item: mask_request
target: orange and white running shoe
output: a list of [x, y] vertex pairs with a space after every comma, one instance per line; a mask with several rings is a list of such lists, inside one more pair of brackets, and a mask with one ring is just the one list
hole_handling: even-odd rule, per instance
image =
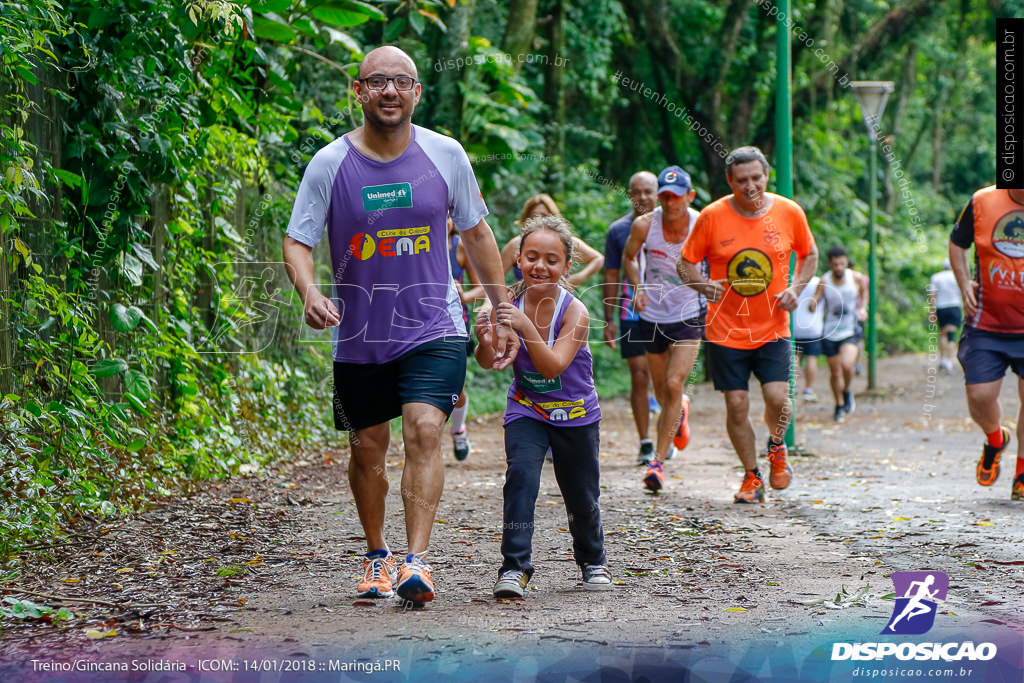
[[396, 563], [393, 555], [385, 549], [367, 553], [364, 557], [364, 576], [357, 588], [357, 596], [361, 598], [389, 598], [394, 595], [393, 586], [396, 576]]
[[740, 489], [735, 495], [734, 503], [763, 503], [765, 496], [765, 487], [763, 481], [751, 471], [747, 471]]
[[690, 401], [688, 396], [684, 394], [681, 401], [682, 407], [682, 414], [680, 423], [677, 432], [673, 438], [673, 444], [677, 450], [681, 451], [687, 447], [690, 436], [690, 430], [688, 422], [688, 415], [690, 407]]
[[431, 579], [431, 568], [416, 554], [409, 553], [398, 574], [396, 590], [399, 599], [416, 606], [420, 606], [434, 599], [434, 586]]
[[643, 479], [643, 483], [648, 490], [656, 492], [663, 488], [664, 484], [664, 467], [661, 461], [655, 460], [650, 463]]
[[769, 442], [767, 450], [767, 455], [770, 465], [769, 483], [773, 489], [784, 489], [789, 486], [793, 473], [792, 467], [787, 463], [786, 458], [788, 451], [787, 447], [784, 443], [776, 445]]

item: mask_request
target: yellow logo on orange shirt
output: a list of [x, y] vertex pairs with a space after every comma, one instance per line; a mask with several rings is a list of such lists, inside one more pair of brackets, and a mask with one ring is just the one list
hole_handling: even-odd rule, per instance
[[992, 244], [999, 252], [1011, 258], [1019, 258], [1024, 257], [1024, 212], [1012, 211], [1000, 219], [995, 226], [992, 237]]
[[773, 269], [771, 261], [765, 253], [759, 250], [750, 248], [739, 251], [730, 261], [727, 270], [727, 278], [733, 291], [745, 297], [755, 296], [765, 291], [773, 279]]

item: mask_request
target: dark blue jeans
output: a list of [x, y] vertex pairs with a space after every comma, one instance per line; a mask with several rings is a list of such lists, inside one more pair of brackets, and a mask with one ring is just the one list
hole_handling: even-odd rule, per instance
[[604, 564], [606, 560], [598, 501], [600, 494], [598, 457], [600, 437], [599, 423], [577, 427], [555, 426], [529, 418], [520, 418], [505, 426], [505, 441], [507, 468], [503, 492], [504, 508], [501, 550], [503, 557], [502, 571], [510, 569], [522, 570], [532, 576], [534, 569], [530, 562], [534, 524], [534, 516], [546, 451], [552, 448], [554, 471], [566, 508], [569, 530], [573, 539], [574, 556], [577, 564]]

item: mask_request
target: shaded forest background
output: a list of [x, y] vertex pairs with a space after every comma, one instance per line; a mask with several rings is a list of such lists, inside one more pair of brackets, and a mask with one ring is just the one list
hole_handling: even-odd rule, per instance
[[[255, 0], [251, 2], [144, 0], [34, 0], [0, 5], [0, 562], [15, 572], [19, 553], [41, 549], [84, 524], [216, 477], [340, 440], [330, 425], [330, 345], [301, 325], [301, 309], [280, 263], [280, 244], [301, 174], [314, 152], [362, 120], [350, 86], [363, 53], [382, 43], [398, 44], [415, 58], [425, 93], [413, 121], [459, 138], [474, 162], [499, 242], [510, 238], [524, 198], [544, 190], [554, 196], [583, 239], [601, 250], [608, 224], [630, 209], [624, 186], [633, 171], [679, 164], [694, 176], [700, 207], [727, 192], [720, 150], [752, 143], [773, 155], [775, 5], [751, 0], [520, 0]], [[880, 340], [887, 352], [926, 348], [925, 286], [943, 258], [950, 225], [972, 191], [994, 182], [995, 18], [1024, 15], [1024, 1], [795, 0], [792, 18], [796, 199], [804, 206], [820, 246], [843, 242], [859, 265], [866, 263], [867, 141], [850, 80], [893, 80], [896, 88], [883, 117], [880, 155]], [[603, 396], [625, 389], [628, 379], [615, 355], [594, 335], [597, 379]], [[499, 409], [507, 377], [473, 371], [470, 378], [475, 412]], [[601, 307], [596, 280], [582, 294], [592, 312]], [[322, 249], [322, 281], [328, 281], [327, 252]]]

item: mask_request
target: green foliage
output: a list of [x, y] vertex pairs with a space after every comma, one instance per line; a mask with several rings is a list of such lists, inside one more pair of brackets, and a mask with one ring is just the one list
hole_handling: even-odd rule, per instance
[[[424, 90], [416, 122], [439, 121], [470, 153], [500, 243], [512, 236], [524, 198], [549, 190], [584, 241], [601, 250], [608, 225], [630, 208], [624, 186], [632, 172], [678, 163], [693, 172], [701, 206], [723, 193], [721, 162], [668, 105], [685, 110], [728, 146], [755, 143], [773, 155], [774, 24], [759, 6], [688, 0], [564, 2], [560, 35], [552, 7], [541, 3], [526, 64], [505, 58], [502, 43], [508, 2], [447, 0], [21, 0], [0, 7], [0, 566], [26, 547], [43, 548], [82, 520], [121, 514], [201, 480], [255, 467], [288, 453], [338, 441], [330, 421], [330, 359], [299, 338], [301, 312], [279, 263], [281, 237], [304, 166], [319, 149], [360, 122], [351, 87], [366, 46], [395, 42], [414, 56]], [[878, 226], [880, 339], [886, 351], [918, 350], [926, 346], [925, 285], [942, 259], [950, 223], [973, 190], [990, 183], [994, 162], [992, 7], [968, 3], [933, 3], [877, 50], [858, 52], [862, 42], [893, 14], [888, 3], [798, 3], [793, 16], [837, 64], [900, 82], [883, 122], [892, 151], [880, 153]], [[855, 100], [813, 51], [794, 42], [796, 198], [806, 209], [820, 248], [843, 242], [861, 270], [867, 266], [867, 145]], [[578, 292], [594, 319], [591, 344], [601, 396], [626, 391], [628, 378], [618, 354], [600, 343], [601, 292], [596, 278]], [[468, 381], [474, 413], [501, 411], [510, 377], [471, 367]], [[454, 72], [436, 68], [443, 44], [468, 63]], [[546, 60], [564, 60], [564, 92], [555, 92]], [[655, 97], [623, 87], [611, 77], [618, 72], [658, 92]], [[565, 159], [547, 156], [557, 133], [565, 135]], [[277, 333], [260, 336], [256, 323], [270, 319]], [[265, 266], [273, 275], [246, 285]]]
[[29, 619], [33, 620], [44, 619], [54, 623], [69, 620], [74, 617], [74, 614], [64, 609], [55, 610], [51, 607], [44, 605], [40, 605], [28, 599], [18, 599], [11, 596], [5, 596], [0, 607], [0, 617], [19, 619]]

